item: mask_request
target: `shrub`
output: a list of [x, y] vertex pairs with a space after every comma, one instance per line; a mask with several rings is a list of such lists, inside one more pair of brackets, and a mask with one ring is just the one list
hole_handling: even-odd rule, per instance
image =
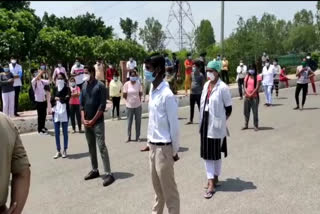
[[19, 107], [18, 111], [24, 111], [33, 110], [35, 109], [35, 105], [33, 103], [29, 98], [29, 96], [28, 92], [22, 92], [24, 93], [20, 93], [19, 100]]

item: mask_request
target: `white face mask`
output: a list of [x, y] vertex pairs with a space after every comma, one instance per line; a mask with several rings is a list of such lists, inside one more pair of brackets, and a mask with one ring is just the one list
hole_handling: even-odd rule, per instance
[[16, 60], [11, 60], [11, 63], [14, 64], [16, 63]]
[[270, 64], [269, 63], [265, 63], [266, 66], [268, 67]]
[[58, 79], [57, 82], [58, 91], [61, 91], [64, 87], [65, 85], [65, 81], [63, 80]]
[[83, 79], [85, 81], [89, 81], [90, 79], [90, 75], [88, 74], [84, 74]]
[[59, 69], [61, 66], [62, 68], [62, 64], [58, 64]]
[[215, 79], [215, 74], [214, 76], [213, 72], [207, 72], [207, 76], [209, 80], [214, 81]]

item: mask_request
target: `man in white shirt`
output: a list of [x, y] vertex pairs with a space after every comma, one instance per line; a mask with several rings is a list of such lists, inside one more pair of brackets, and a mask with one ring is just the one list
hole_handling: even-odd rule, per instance
[[280, 75], [281, 67], [278, 63], [278, 59], [276, 59], [278, 58], [274, 59], [273, 64], [274, 82], [274, 83], [273, 87], [271, 91], [271, 95], [272, 95], [274, 88], [276, 92], [276, 96], [277, 98], [279, 93], [279, 89]]
[[266, 101], [265, 106], [270, 107], [268, 106], [272, 106], [272, 93], [271, 93], [274, 83], [274, 72], [273, 65], [270, 65], [270, 63], [269, 59], [267, 59], [263, 68], [261, 76], [262, 76], [262, 83], [266, 99]]
[[78, 87], [80, 87], [81, 90], [82, 88], [82, 86], [84, 82], [83, 76], [84, 74], [84, 65], [81, 64], [79, 58], [76, 58], [75, 64], [72, 66], [71, 71], [71, 76], [75, 78], [76, 83]]
[[178, 110], [178, 103], [168, 84], [164, 79], [165, 71], [165, 60], [163, 56], [159, 55], [154, 55], [145, 62], [149, 71], [145, 71], [145, 76], [147, 81], [152, 82], [149, 100], [149, 110], [148, 137], [148, 144], [150, 149], [149, 158], [153, 187], [156, 195], [152, 213], [162, 214], [166, 203], [169, 214], [180, 214], [180, 201], [177, 187], [174, 176], [174, 162], [179, 160], [178, 154], [179, 146], [179, 133]]
[[128, 60], [126, 65], [127, 71], [127, 80], [128, 82], [130, 75], [129, 77], [130, 70], [133, 70], [136, 66], [137, 68], [137, 64], [135, 60], [131, 57], [130, 56], [129, 61]]
[[19, 104], [19, 95], [21, 90], [22, 84], [23, 71], [21, 65], [17, 64], [17, 60], [16, 57], [11, 57], [9, 67], [11, 73], [13, 74], [14, 78], [14, 85], [13, 83], [15, 94], [14, 111], [14, 115], [18, 117], [19, 116], [18, 112]]
[[246, 75], [247, 71], [247, 67], [248, 66], [244, 65], [243, 60], [240, 60], [240, 63], [238, 67], [237, 68], [237, 78], [239, 94], [240, 96], [240, 100], [244, 99], [243, 98], [244, 83], [244, 79]]

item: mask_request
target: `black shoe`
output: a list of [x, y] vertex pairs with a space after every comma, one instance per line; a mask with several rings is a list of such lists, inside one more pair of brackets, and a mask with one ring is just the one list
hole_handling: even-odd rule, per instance
[[115, 180], [113, 176], [110, 174], [109, 174], [104, 178], [103, 182], [103, 186], [108, 186], [112, 184]]
[[298, 105], [297, 107], [293, 108], [293, 110], [298, 110], [299, 109]]
[[17, 117], [19, 117], [21, 116], [17, 113], [13, 114]]
[[94, 179], [100, 177], [99, 171], [97, 169], [96, 171], [92, 170], [88, 173], [89, 174], [85, 176], [84, 180], [89, 180]]
[[184, 125], [189, 125], [194, 123], [191, 121], [188, 122]]

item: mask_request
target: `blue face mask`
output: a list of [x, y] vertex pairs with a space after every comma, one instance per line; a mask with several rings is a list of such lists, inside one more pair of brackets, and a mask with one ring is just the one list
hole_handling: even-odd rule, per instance
[[153, 82], [155, 79], [155, 77], [153, 77], [153, 73], [147, 70], [146, 71], [145, 69], [144, 74], [146, 81], [151, 82]]
[[41, 71], [42, 70], [46, 70], [46, 66], [45, 65], [41, 65], [43, 66], [40, 66]]
[[9, 72], [9, 68], [3, 68], [4, 72]]
[[250, 69], [249, 71], [248, 69], [248, 73], [251, 75], [254, 75], [255, 74], [255, 70]]
[[138, 80], [138, 77], [130, 77], [130, 81], [134, 82]]

